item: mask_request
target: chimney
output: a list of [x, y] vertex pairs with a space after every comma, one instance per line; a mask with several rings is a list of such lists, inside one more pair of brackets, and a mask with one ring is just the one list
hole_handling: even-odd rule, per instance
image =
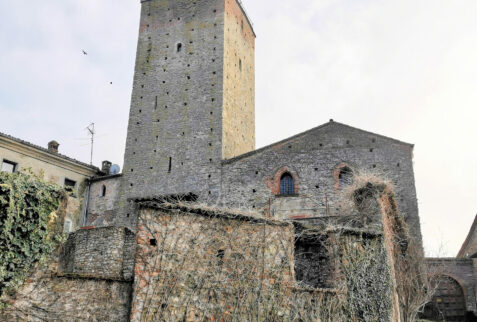
[[111, 174], [110, 173], [110, 169], [112, 165], [113, 164], [109, 161], [106, 160], [102, 162], [102, 169], [101, 167], [102, 172], [103, 172], [107, 175]]
[[48, 151], [52, 153], [58, 153], [58, 148], [60, 144], [54, 140], [48, 143]]

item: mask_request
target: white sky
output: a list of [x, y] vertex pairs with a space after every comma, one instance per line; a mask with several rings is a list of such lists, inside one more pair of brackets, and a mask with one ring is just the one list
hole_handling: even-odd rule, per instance
[[[428, 255], [455, 255], [463, 242], [477, 211], [477, 20], [477, 0], [242, 0], [253, 22], [258, 37], [256, 41], [256, 117], [257, 147], [266, 145], [326, 122], [331, 118], [344, 123], [415, 144], [415, 171], [424, 243]], [[60, 152], [84, 161], [89, 162], [89, 149], [85, 127], [95, 121], [98, 134], [94, 162], [97, 166], [105, 159], [122, 164], [132, 83], [139, 18], [140, 0], [48, 0], [42, 1], [20, 0], [0, 0], [0, 131], [44, 146], [53, 138], [61, 143]], [[88, 52], [87, 57], [82, 54], [82, 48]]]

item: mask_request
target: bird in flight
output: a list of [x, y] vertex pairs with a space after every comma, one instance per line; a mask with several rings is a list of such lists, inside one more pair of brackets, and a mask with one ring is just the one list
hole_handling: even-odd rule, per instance
[[82, 52], [84, 55], [88, 55], [88, 53], [84, 50], [82, 50]]
[[114, 82], [110, 82], [111, 86], [113, 83]]

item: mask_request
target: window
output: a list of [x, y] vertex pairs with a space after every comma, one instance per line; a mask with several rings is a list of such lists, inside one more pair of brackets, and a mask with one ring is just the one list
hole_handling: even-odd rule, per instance
[[280, 181], [280, 194], [283, 195], [293, 195], [294, 193], [294, 180], [290, 173], [284, 173], [281, 178]]
[[303, 285], [315, 288], [322, 288], [331, 287], [331, 268], [328, 248], [327, 247], [327, 241], [325, 236], [303, 236], [295, 240], [295, 277], [298, 282]]
[[101, 196], [104, 197], [106, 196], [106, 187], [107, 186], [103, 185], [101, 191]]
[[223, 262], [225, 254], [225, 250], [221, 249], [220, 248], [217, 252], [218, 264], [218, 266], [222, 266], [223, 264]]
[[239, 60], [239, 68], [241, 72], [242, 70], [242, 62], [240, 58]]
[[67, 178], [65, 178], [64, 184], [65, 190], [72, 193], [73, 192], [74, 192], [76, 186], [76, 182]]
[[339, 179], [340, 187], [344, 187], [343, 186], [352, 184], [353, 180], [353, 174], [352, 170], [348, 167], [345, 167], [341, 169], [339, 175]]
[[64, 232], [66, 233], [70, 233], [72, 228], [72, 221], [70, 219], [66, 219], [64, 223]]
[[177, 45], [177, 52], [181, 52], [182, 50], [182, 45], [183, 44], [179, 43]]
[[1, 170], [3, 172], [13, 173], [16, 171], [17, 165], [16, 163], [9, 161], [4, 159], [2, 163]]

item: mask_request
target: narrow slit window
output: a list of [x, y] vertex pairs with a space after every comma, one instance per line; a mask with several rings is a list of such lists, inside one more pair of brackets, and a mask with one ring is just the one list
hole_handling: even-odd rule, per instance
[[104, 197], [106, 196], [106, 186], [104, 185], [102, 185], [101, 192], [101, 196]]
[[172, 159], [173, 158], [169, 157], [169, 162], [168, 173], [171, 173], [172, 167]]
[[182, 50], [182, 43], [178, 43], [177, 46], [177, 52], [181, 52]]
[[239, 70], [242, 71], [242, 61], [243, 60], [239, 59]]
[[225, 254], [225, 250], [220, 249], [217, 251], [218, 265], [218, 266], [222, 266], [224, 261]]

